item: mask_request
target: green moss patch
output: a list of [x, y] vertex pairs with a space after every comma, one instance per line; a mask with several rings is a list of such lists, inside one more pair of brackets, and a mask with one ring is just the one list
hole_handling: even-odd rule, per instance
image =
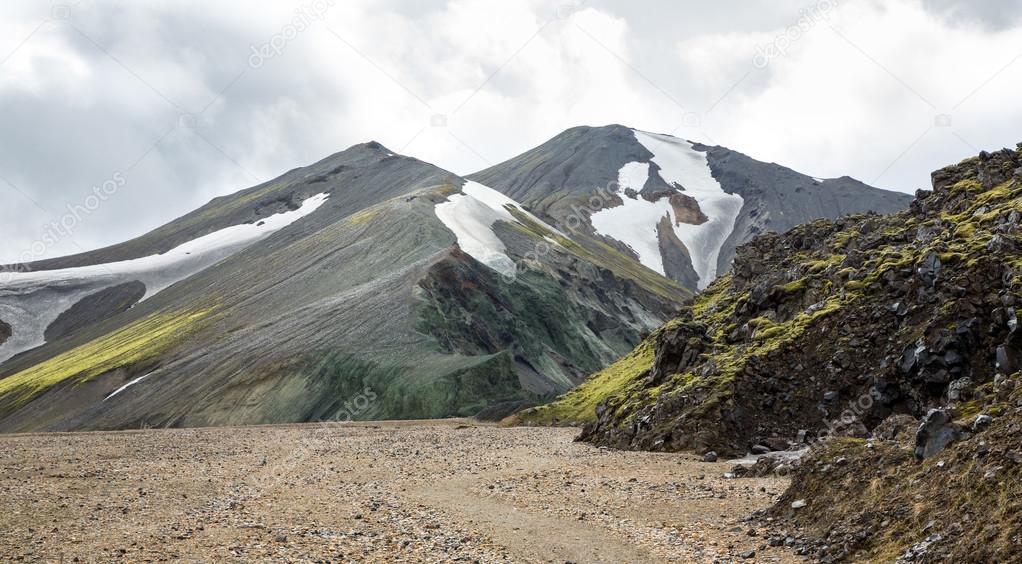
[[646, 339], [634, 351], [604, 370], [597, 373], [573, 390], [549, 404], [528, 410], [518, 415], [520, 419], [524, 423], [546, 425], [558, 424], [575, 425], [589, 423], [595, 420], [597, 405], [615, 395], [636, 387], [638, 380], [652, 368], [654, 357], [654, 348], [650, 339]]
[[203, 321], [212, 314], [212, 310], [202, 310], [195, 312], [167, 312], [151, 315], [114, 332], [56, 356], [32, 367], [0, 380], [0, 397], [6, 404], [9, 400], [16, 406], [22, 405], [54, 386], [66, 381], [83, 382], [120, 368], [127, 367], [155, 358], [172, 347], [198, 328]]

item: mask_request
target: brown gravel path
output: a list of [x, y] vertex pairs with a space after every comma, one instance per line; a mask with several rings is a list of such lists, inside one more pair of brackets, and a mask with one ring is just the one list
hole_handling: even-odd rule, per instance
[[757, 562], [798, 562], [787, 549], [766, 547], [762, 533], [752, 537], [743, 517], [775, 500], [786, 485], [779, 479], [726, 480], [727, 463], [705, 464], [688, 455], [611, 452], [572, 442], [576, 429], [484, 427], [464, 420], [435, 422], [255, 427], [235, 429], [159, 430], [133, 432], [0, 436], [0, 561], [211, 561], [492, 562], [690, 562], [739, 561], [752, 550]]

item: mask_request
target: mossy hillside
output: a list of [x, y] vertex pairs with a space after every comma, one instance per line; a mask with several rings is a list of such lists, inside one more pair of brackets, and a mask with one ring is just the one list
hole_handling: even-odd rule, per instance
[[595, 422], [597, 406], [614, 395], [634, 390], [640, 383], [641, 378], [647, 374], [652, 367], [654, 359], [654, 349], [651, 341], [647, 338], [633, 351], [607, 368], [595, 374], [577, 387], [549, 404], [530, 409], [518, 414], [517, 419], [522, 423], [536, 425], [570, 425], [575, 426]]
[[[706, 447], [740, 452], [756, 439], [757, 428], [773, 426], [774, 433], [794, 433], [793, 425], [812, 426], [825, 391], [846, 389], [849, 396], [881, 373], [892, 394], [907, 394], [913, 409], [922, 410], [940, 390], [934, 384], [917, 388], [896, 370], [904, 348], [923, 339], [941, 348], [975, 325], [967, 319], [1012, 299], [994, 294], [995, 305], [984, 311], [972, 305], [989, 299], [985, 279], [998, 284], [1005, 279], [1016, 293], [1020, 288], [1017, 229], [1022, 193], [1017, 171], [1011, 170], [1007, 178], [987, 173], [946, 181], [936, 177], [937, 192], [924, 195], [909, 211], [887, 218], [868, 214], [834, 221], [815, 221], [783, 235], [768, 234], [739, 250], [733, 276], [723, 277], [683, 309], [676, 333], [654, 343], [655, 359], [649, 376], [604, 398], [596, 422], [582, 434], [585, 438], [619, 447], [669, 449]], [[998, 333], [969, 340], [983, 352], [965, 360], [989, 377], [991, 367], [977, 360], [990, 357], [1002, 336]], [[979, 294], [971, 301], [954, 299], [973, 290]], [[856, 362], [875, 362], [879, 365], [849, 369]], [[801, 373], [811, 382], [799, 384]]]
[[347, 217], [344, 222], [350, 226], [362, 226], [370, 224], [380, 215], [385, 204], [380, 204], [355, 213]]
[[288, 390], [274, 397], [270, 410], [263, 410], [269, 420], [334, 421], [355, 420], [426, 419], [452, 417], [470, 417], [494, 403], [538, 399], [521, 390], [510, 353], [472, 357], [431, 355], [425, 352], [415, 360], [408, 359], [408, 363], [386, 364], [356, 357], [345, 351], [316, 351], [279, 371], [290, 382]]
[[39, 364], [0, 380], [0, 403], [10, 409], [24, 404], [53, 386], [66, 382], [81, 383], [117, 369], [142, 364], [161, 355], [208, 322], [214, 310], [207, 309], [196, 311], [165, 311], [144, 318], [116, 331], [61, 354]]
[[[1016, 436], [1021, 417], [1015, 404], [1022, 388], [1006, 394], [1003, 387], [1000, 393], [986, 393], [983, 399], [972, 401], [977, 413], [993, 414], [994, 422], [970, 440], [954, 443], [941, 455], [919, 461], [912, 455], [911, 444], [840, 437], [823, 444], [800, 463], [793, 476], [793, 484], [772, 510], [774, 517], [804, 527], [819, 540], [815, 558], [838, 558], [849, 561], [893, 562], [919, 543], [937, 537], [922, 562], [1015, 562], [1022, 557], [1017, 535], [1022, 522], [1022, 465]], [[790, 509], [791, 503], [802, 498], [808, 504], [797, 512]], [[976, 417], [957, 412], [959, 423], [967, 425]], [[1010, 380], [1018, 382], [1018, 374]]]
[[[954, 562], [1020, 561], [1022, 553], [1019, 542], [1022, 454], [1017, 437], [1022, 425], [1022, 379], [1004, 374], [1022, 363], [1022, 341], [1018, 320], [1022, 300], [1022, 150], [987, 155], [935, 173], [933, 193], [922, 193], [907, 212], [886, 218], [867, 215], [805, 225], [783, 236], [767, 235], [740, 249], [733, 275], [717, 282], [687, 306], [671, 331], [657, 332], [652, 367], [598, 404], [596, 421], [583, 430], [583, 439], [622, 448], [659, 450], [696, 449], [738, 455], [770, 438], [790, 441], [825, 430], [840, 437], [824, 443], [796, 472], [793, 485], [774, 509], [774, 524], [807, 531], [809, 557], [823, 561], [895, 561], [912, 548], [925, 553], [911, 561]], [[915, 423], [935, 407], [945, 408], [972, 434], [931, 459], [918, 461], [912, 452]], [[896, 418], [908, 418], [896, 439], [887, 441], [880, 430]], [[983, 425], [972, 424], [980, 414], [994, 418]], [[796, 499], [808, 502], [801, 510], [790, 507]]]
[[536, 393], [554, 393], [566, 391], [577, 384], [582, 374], [596, 371], [611, 361], [615, 355], [587, 325], [590, 313], [571, 300], [565, 299], [565, 288], [553, 278], [539, 271], [524, 268], [514, 281], [508, 281], [459, 253], [434, 266], [427, 277], [420, 282], [421, 305], [416, 330], [436, 339], [442, 352], [476, 356], [508, 351], [517, 359], [532, 364], [532, 368], [548, 377], [554, 387]]
[[[687, 433], [705, 425], [705, 420], [721, 418], [736, 407], [735, 400], [741, 386], [737, 381], [755, 368], [760, 359], [779, 355], [794, 347], [816, 323], [842, 310], [842, 300], [835, 297], [808, 311], [801, 312], [790, 320], [775, 322], [765, 317], [750, 319], [751, 338], [747, 341], [732, 342], [728, 339], [701, 344], [707, 349], [695, 362], [681, 370], [669, 374], [664, 381], [653, 385], [634, 385], [607, 396], [604, 406], [604, 418], [618, 421], [617, 426], [629, 428], [645, 428], [648, 435], [656, 438], [647, 444], [664, 448], [707, 448], [718, 439], [708, 439], [706, 445], [678, 438], [679, 432]], [[699, 326], [698, 333], [721, 336], [734, 326], [723, 319]], [[726, 310], [737, 305], [723, 302], [717, 305]], [[735, 447], [720, 446], [722, 453]], [[733, 433], [744, 433], [739, 430], [729, 430]], [[845, 302], [855, 299], [849, 296]], [[666, 406], [671, 406], [669, 415]], [[720, 431], [726, 427], [718, 425]]]

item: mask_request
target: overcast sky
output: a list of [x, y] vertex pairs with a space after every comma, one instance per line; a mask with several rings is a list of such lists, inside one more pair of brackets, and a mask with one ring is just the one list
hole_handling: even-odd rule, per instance
[[[775, 0], [771, 2], [660, 0], [313, 0], [303, 1], [203, 0], [46, 2], [38, 0], [3, 0], [0, 11], [0, 262], [58, 256], [107, 245], [148, 231], [207, 202], [370, 139], [463, 175], [511, 157], [572, 126], [617, 123], [725, 146], [820, 177], [850, 175], [877, 186], [909, 192], [928, 186], [930, 171], [983, 150], [1022, 142], [1022, 0], [961, 1], [933, 0]], [[72, 224], [70, 236], [45, 237], [53, 221]], [[102, 201], [89, 197], [106, 183]], [[70, 221], [68, 206], [80, 206]]]

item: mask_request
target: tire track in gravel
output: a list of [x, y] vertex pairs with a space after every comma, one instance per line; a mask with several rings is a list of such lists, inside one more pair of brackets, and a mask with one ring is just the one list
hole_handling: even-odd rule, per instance
[[504, 502], [493, 496], [481, 496], [472, 493], [472, 488], [492, 478], [508, 478], [516, 475], [554, 467], [554, 465], [531, 463], [529, 468], [512, 473], [500, 472], [442, 481], [404, 494], [448, 515], [457, 522], [470, 524], [479, 528], [524, 561], [533, 562], [637, 563], [658, 561], [634, 545], [621, 542], [610, 532], [582, 521], [557, 518], [536, 510], [524, 509]]

